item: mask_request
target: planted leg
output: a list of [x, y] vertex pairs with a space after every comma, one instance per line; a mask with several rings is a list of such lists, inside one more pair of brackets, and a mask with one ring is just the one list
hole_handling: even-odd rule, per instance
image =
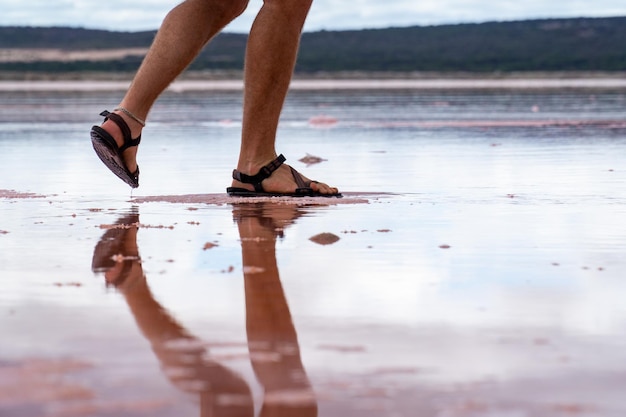
[[[276, 158], [275, 141], [279, 118], [288, 90], [296, 60], [302, 28], [313, 0], [265, 0], [264, 4], [256, 18], [251, 30], [246, 52], [244, 101], [242, 139], [237, 170], [248, 175], [255, 174], [264, 166]], [[263, 181], [264, 191], [282, 193], [292, 192], [298, 187], [288, 166], [283, 164], [270, 177]], [[337, 194], [337, 189], [321, 183], [313, 182], [309, 185], [313, 190], [325, 194]], [[252, 185], [233, 180], [233, 187], [253, 189]]]

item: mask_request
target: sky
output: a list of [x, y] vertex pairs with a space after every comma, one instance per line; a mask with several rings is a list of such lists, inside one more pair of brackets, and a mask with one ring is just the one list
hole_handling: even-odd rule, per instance
[[[473, 23], [489, 21], [504, 21], [540, 18], [626, 16], [626, 0], [618, 0], [457, 0], [315, 0], [305, 27], [305, 31], [358, 29], [463, 23]], [[166, 13], [181, 1], [177, 0], [103, 0], [0, 0], [0, 26], [65, 26], [128, 31], [136, 31], [157, 29]], [[250, 0], [247, 11], [227, 28], [228, 32], [247, 32], [257, 12], [262, 4], [262, 0]]]

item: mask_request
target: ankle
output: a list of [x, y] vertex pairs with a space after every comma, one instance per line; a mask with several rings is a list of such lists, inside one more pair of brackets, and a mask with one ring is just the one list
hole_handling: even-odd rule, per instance
[[[140, 123], [134, 119], [130, 117], [125, 113], [116, 109], [112, 112], [118, 115], [125, 121], [129, 128], [131, 133], [131, 138], [135, 139], [141, 135], [142, 130], [145, 125]], [[119, 128], [114, 122], [108, 120], [103, 123], [102, 127], [108, 130], [109, 126], [112, 126], [113, 131], [109, 131], [118, 141], [118, 138], [123, 141], [123, 136], [122, 132]]]
[[260, 171], [263, 167], [269, 164], [273, 161], [279, 156], [275, 153], [247, 158], [241, 157], [237, 165], [237, 170], [243, 173], [250, 175], [254, 175]]
[[143, 127], [147, 126], [146, 125], [145, 118], [140, 118], [135, 114], [130, 111], [126, 108], [121, 106], [116, 108], [113, 111], [120, 115], [124, 115], [131, 119]]

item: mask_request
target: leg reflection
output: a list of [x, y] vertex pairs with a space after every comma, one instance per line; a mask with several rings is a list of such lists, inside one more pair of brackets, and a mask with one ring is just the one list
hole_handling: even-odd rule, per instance
[[[304, 212], [296, 207], [266, 203], [234, 206], [233, 213], [238, 225], [241, 240], [246, 302], [246, 325], [251, 365], [259, 382], [264, 390], [263, 404], [260, 413], [262, 417], [276, 416], [307, 417], [317, 415], [317, 405], [314, 393], [303, 366], [295, 329], [280, 280], [276, 259], [275, 246], [276, 238]], [[137, 233], [140, 226], [138, 213], [132, 213], [122, 217], [106, 231], [96, 246], [92, 262], [92, 271], [104, 273], [107, 284], [115, 287], [124, 298], [142, 333], [147, 339], [160, 362], [163, 372], [171, 382], [181, 390], [196, 395], [200, 403], [200, 416], [230, 417], [255, 415], [250, 387], [242, 377], [209, 357], [204, 343], [185, 329], [153, 297], [144, 275], [137, 245]]]
[[192, 335], [171, 316], [154, 298], [147, 284], [139, 256], [136, 239], [139, 222], [138, 213], [122, 217], [104, 234], [95, 249], [91, 268], [96, 272], [104, 272], [107, 284], [115, 286], [119, 293], [123, 295], [141, 331], [151, 344], [153, 350], [160, 362], [163, 372], [171, 382], [181, 390], [196, 395], [200, 403], [200, 415], [224, 417], [253, 415], [253, 403], [250, 388], [241, 376], [210, 358], [202, 341]]
[[251, 363], [255, 373], [264, 390], [264, 398], [261, 416], [292, 416], [305, 417], [317, 415], [317, 405], [314, 393], [303, 366], [296, 332], [281, 283], [276, 258], [275, 245], [277, 236], [282, 236], [282, 230], [304, 213], [297, 207], [277, 204], [265, 203], [264, 204], [235, 206], [233, 215], [238, 225], [241, 241], [245, 288], [246, 312], [246, 325]]

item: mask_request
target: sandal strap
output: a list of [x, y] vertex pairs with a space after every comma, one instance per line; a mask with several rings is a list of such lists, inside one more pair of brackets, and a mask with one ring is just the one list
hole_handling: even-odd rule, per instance
[[122, 152], [130, 147], [137, 146], [140, 144], [141, 139], [141, 135], [135, 139], [132, 139], [131, 131], [128, 125], [122, 117], [114, 113], [105, 110], [99, 114], [105, 118], [105, 120], [108, 119], [114, 122], [120, 129], [122, 133], [124, 141], [123, 145], [119, 148], [119, 152]]
[[254, 185], [256, 191], [263, 191], [261, 184], [262, 181], [270, 177], [272, 173], [282, 165], [286, 160], [286, 159], [281, 153], [277, 158], [261, 168], [257, 174], [253, 175], [248, 175], [241, 172], [235, 169], [232, 175], [233, 179], [243, 183], [252, 184]]
[[302, 175], [296, 170], [292, 167], [290, 165], [291, 172], [294, 179], [295, 180], [298, 187], [298, 190], [305, 189], [310, 189], [310, 186], [312, 181], [305, 181]]

